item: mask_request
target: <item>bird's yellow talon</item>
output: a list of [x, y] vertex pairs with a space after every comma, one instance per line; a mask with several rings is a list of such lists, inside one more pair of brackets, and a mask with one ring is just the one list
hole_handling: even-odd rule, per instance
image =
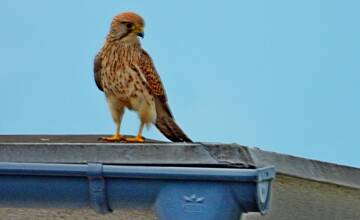
[[110, 142], [119, 142], [123, 140], [126, 140], [120, 135], [116, 134], [110, 137], [101, 137], [102, 142], [103, 141]]
[[144, 142], [144, 138], [140, 136], [137, 136], [133, 138], [125, 138], [126, 141], [129, 142], [143, 143]]

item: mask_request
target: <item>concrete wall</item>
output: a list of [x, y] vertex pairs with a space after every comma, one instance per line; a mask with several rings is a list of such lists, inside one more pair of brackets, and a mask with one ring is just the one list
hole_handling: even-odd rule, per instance
[[348, 188], [337, 185], [312, 181], [279, 174], [274, 182], [271, 205], [269, 213], [265, 216], [261, 216], [257, 214], [248, 214], [244, 215], [243, 220], [292, 220], [290, 219], [299, 220], [360, 220], [360, 190], [358, 189]]

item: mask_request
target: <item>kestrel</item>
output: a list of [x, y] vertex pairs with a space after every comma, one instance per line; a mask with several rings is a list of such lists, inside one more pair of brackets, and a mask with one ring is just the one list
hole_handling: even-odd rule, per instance
[[[97, 87], [105, 94], [112, 117], [116, 126], [115, 134], [111, 137], [103, 137], [102, 139], [106, 141], [118, 141], [125, 140], [131, 142], [143, 142], [142, 132], [145, 125], [155, 124], [158, 129], [170, 140], [176, 142], [192, 142], [175, 122], [167, 102], [166, 94], [160, 78], [155, 68], [151, 58], [146, 51], [142, 49], [140, 42], [138, 37], [144, 38], [144, 21], [142, 17], [132, 12], [125, 12], [114, 17], [111, 23], [110, 31], [107, 36], [104, 45], [95, 58], [94, 65], [94, 76]], [[136, 111], [141, 122], [139, 130], [135, 138], [125, 138], [120, 135], [120, 126], [125, 108]]]

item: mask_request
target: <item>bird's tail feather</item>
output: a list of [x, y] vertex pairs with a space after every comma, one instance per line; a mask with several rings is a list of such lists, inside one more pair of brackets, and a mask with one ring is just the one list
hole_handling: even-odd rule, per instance
[[155, 124], [158, 129], [170, 140], [174, 142], [192, 142], [192, 141], [182, 130], [176, 123], [172, 117], [164, 115], [160, 118], [158, 118]]
[[157, 116], [155, 124], [156, 126], [161, 132], [164, 135], [170, 140], [174, 142], [192, 142], [192, 140], [188, 137], [176, 123], [168, 106], [166, 100], [161, 101], [159, 98], [155, 98]]

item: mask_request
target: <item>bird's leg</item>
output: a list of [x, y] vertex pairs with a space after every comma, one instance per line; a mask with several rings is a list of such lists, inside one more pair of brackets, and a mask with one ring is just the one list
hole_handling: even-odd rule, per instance
[[120, 135], [120, 126], [122, 118], [124, 111], [124, 107], [119, 107], [118, 103], [115, 103], [108, 99], [109, 107], [111, 111], [112, 115], [112, 117], [116, 126], [116, 130], [114, 135], [110, 137], [102, 137], [101, 140], [109, 142], [118, 142], [126, 139]]
[[122, 140], [124, 140], [124, 139], [120, 134], [120, 124], [118, 123], [116, 123], [116, 130], [114, 135], [110, 137], [102, 137], [101, 140], [109, 142], [118, 142]]
[[129, 142], [140, 142], [140, 143], [144, 142], [144, 138], [142, 137], [142, 133], [144, 126], [144, 122], [141, 122], [139, 130], [137, 136], [133, 138], [126, 138], [125, 140]]

